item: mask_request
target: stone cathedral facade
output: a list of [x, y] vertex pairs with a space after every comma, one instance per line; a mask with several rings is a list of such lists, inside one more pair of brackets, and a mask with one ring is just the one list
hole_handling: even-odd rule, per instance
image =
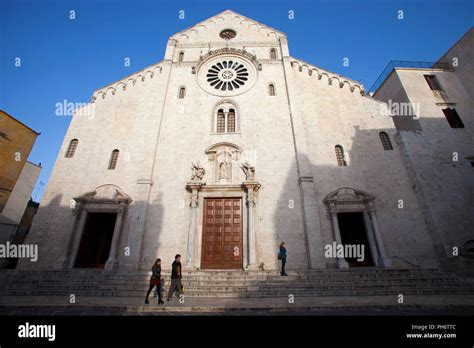
[[[394, 139], [396, 130], [390, 117], [384, 114], [381, 102], [366, 95], [358, 82], [325, 70], [290, 56], [286, 34], [228, 10], [169, 37], [163, 60], [94, 92], [90, 104], [76, 111], [66, 135], [27, 243], [39, 244], [38, 263], [20, 262], [20, 267], [55, 268], [149, 269], [155, 259], [160, 256], [166, 269], [178, 252], [187, 270], [203, 269], [270, 270], [278, 268], [277, 252], [280, 241], [287, 243], [289, 269], [315, 269], [357, 267], [406, 267], [410, 264], [436, 268], [438, 263], [432, 237], [425, 224], [422, 211], [414, 194], [401, 153]], [[365, 255], [363, 263], [349, 258], [327, 256], [326, 246], [334, 243], [364, 245]]]

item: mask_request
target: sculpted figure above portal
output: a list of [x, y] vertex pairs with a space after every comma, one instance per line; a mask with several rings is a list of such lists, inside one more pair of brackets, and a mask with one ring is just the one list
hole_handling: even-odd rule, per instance
[[192, 166], [192, 174], [191, 181], [197, 182], [202, 181], [203, 177], [204, 176], [206, 171], [205, 170], [201, 165], [199, 161], [198, 160], [195, 164], [193, 161]]
[[246, 161], [241, 164], [242, 171], [243, 169], [247, 181], [253, 181], [255, 176], [255, 166], [250, 165], [248, 161]]

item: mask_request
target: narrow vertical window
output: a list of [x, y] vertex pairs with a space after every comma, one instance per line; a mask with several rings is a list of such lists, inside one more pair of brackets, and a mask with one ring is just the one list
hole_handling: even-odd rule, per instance
[[65, 155], [66, 158], [72, 158], [74, 155], [78, 144], [78, 140], [77, 139], [73, 139], [71, 140]]
[[335, 148], [336, 157], [338, 165], [339, 166], [347, 166], [347, 164], [345, 160], [344, 151], [341, 145], [336, 145]]
[[385, 132], [380, 132], [379, 134], [380, 140], [382, 144], [384, 150], [393, 150], [393, 148], [389, 137], [387, 133]]
[[179, 92], [179, 99], [183, 99], [185, 97], [186, 91], [185, 87], [180, 87]]
[[224, 133], [225, 131], [225, 115], [223, 110], [221, 109], [219, 109], [217, 115], [217, 132], [220, 133]]
[[108, 169], [111, 170], [115, 170], [118, 159], [119, 154], [119, 150], [115, 149], [117, 150], [113, 150], [110, 159]]
[[184, 52], [181, 52], [179, 53], [178, 62], [183, 62], [184, 58]]
[[234, 109], [230, 109], [228, 113], [228, 121], [227, 132], [235, 132], [235, 111]]
[[431, 90], [437, 91], [441, 91], [444, 89], [442, 89], [436, 76], [434, 75], [424, 75], [425, 79], [427, 82]]
[[271, 49], [270, 52], [270, 59], [277, 59], [277, 54], [275, 49]]
[[273, 84], [270, 84], [269, 87], [269, 95], [271, 96], [275, 96], [275, 88]]
[[464, 128], [464, 125], [456, 110], [453, 108], [447, 108], [442, 110], [451, 128]]

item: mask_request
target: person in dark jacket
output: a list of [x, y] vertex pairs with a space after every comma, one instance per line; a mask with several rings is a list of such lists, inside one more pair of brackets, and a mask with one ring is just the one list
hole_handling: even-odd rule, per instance
[[145, 300], [145, 304], [149, 304], [149, 297], [150, 293], [155, 286], [157, 287], [158, 300], [158, 304], [162, 304], [165, 302], [162, 300], [161, 283], [161, 259], [157, 258], [152, 268], [152, 275], [151, 275], [149, 288], [147, 292]]
[[178, 296], [178, 298], [181, 293], [181, 280], [182, 276], [181, 271], [181, 262], [180, 264], [181, 255], [177, 254], [175, 257], [175, 261], [173, 262], [172, 267], [171, 282], [167, 298], [167, 301], [170, 301], [174, 293], [177, 292]]
[[285, 267], [287, 258], [287, 253], [285, 245], [287, 245], [286, 244], [283, 240], [280, 244], [279, 249], [280, 251], [278, 255], [278, 259], [279, 259], [282, 261], [281, 276], [288, 276], [285, 271]]

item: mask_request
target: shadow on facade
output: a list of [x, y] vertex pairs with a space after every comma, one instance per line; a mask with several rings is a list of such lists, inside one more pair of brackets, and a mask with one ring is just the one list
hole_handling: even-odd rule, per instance
[[[273, 214], [273, 222], [258, 222], [257, 237], [257, 248], [273, 248], [274, 261], [266, 260], [265, 269], [277, 270], [279, 266], [277, 259], [279, 241], [286, 241], [288, 252], [287, 270], [324, 269], [352, 267], [351, 261], [325, 257], [324, 245], [340, 242], [358, 228], [356, 220], [340, 218], [339, 214], [359, 214], [374, 267], [415, 268], [434, 268], [446, 259], [446, 251], [452, 245], [459, 245], [461, 257], [472, 259], [469, 228], [473, 223], [473, 185], [471, 164], [464, 158], [469, 156], [469, 143], [465, 142], [458, 150], [458, 161], [453, 161], [451, 150], [448, 154], [445, 147], [425, 138], [423, 132], [444, 126], [448, 133], [464, 130], [452, 130], [444, 125], [445, 120], [421, 119], [422, 132], [403, 132], [403, 138], [392, 129], [377, 129], [365, 130], [355, 127], [349, 144], [320, 144], [316, 139], [308, 141], [309, 153], [316, 154], [313, 159], [301, 154], [290, 166]], [[82, 232], [86, 226], [88, 214], [101, 213], [123, 214], [119, 236], [114, 233], [110, 241], [111, 248], [103, 267], [124, 270], [149, 270], [154, 260], [154, 256], [147, 256], [145, 250], [156, 250], [156, 258], [160, 249], [164, 208], [160, 197], [155, 197], [149, 205], [142, 201], [127, 201], [127, 197], [115, 201], [105, 200], [100, 203], [86, 197], [80, 209], [71, 209], [59, 194], [36, 215], [33, 232], [25, 242], [39, 245], [39, 258], [37, 266], [27, 260], [20, 260], [19, 269], [72, 269], [81, 247]], [[337, 166], [335, 145], [341, 145], [345, 152], [346, 166]], [[378, 132], [387, 132], [394, 150], [384, 150]], [[263, 287], [268, 284], [268, 280], [252, 280], [246, 286]], [[262, 230], [267, 226], [273, 228], [273, 240], [267, 240]], [[262, 182], [261, 195], [267, 188], [257, 169], [256, 179]], [[145, 225], [144, 212], [155, 217]], [[59, 226], [61, 233], [52, 233], [50, 225]], [[165, 270], [172, 260], [162, 259]], [[314, 160], [328, 165], [315, 165]], [[111, 260], [111, 253], [115, 248], [115, 257]], [[399, 208], [400, 200], [404, 201], [403, 208]], [[290, 289], [291, 281], [284, 282]], [[128, 246], [130, 254], [124, 253]], [[144, 281], [143, 290], [148, 286]], [[265, 253], [271, 256], [272, 250]]]
[[[313, 159], [301, 154], [291, 168], [299, 167], [300, 185], [294, 171], [289, 172], [273, 218], [273, 226], [275, 233], [275, 261], [278, 253], [278, 241], [283, 240], [287, 241], [288, 257], [287, 269], [348, 267], [341, 259], [325, 257], [323, 247], [334, 242], [341, 243], [342, 239], [352, 240], [358, 230], [365, 230], [367, 247], [373, 260], [373, 266], [403, 268], [442, 268], [455, 260], [448, 254], [454, 245], [460, 249], [460, 256], [469, 258], [469, 241], [473, 239], [468, 227], [474, 225], [474, 188], [471, 163], [465, 158], [469, 156], [469, 138], [457, 139], [458, 145], [448, 152], [446, 144], [432, 139], [433, 130], [446, 129], [447, 139], [455, 136], [449, 132], [463, 132], [463, 129], [451, 129], [445, 119], [422, 118], [420, 122], [423, 132], [403, 131], [401, 135], [393, 129], [365, 129], [355, 126], [349, 143], [322, 144], [308, 137], [309, 153], [316, 154]], [[335, 145], [342, 145], [346, 166], [338, 166]], [[379, 133], [384, 131], [388, 136], [392, 150], [384, 148]], [[458, 161], [453, 161], [453, 150], [458, 151]], [[363, 222], [361, 227], [356, 218], [359, 212]], [[291, 200], [295, 200], [294, 211], [289, 207]], [[316, 166], [312, 160], [329, 164]]]

